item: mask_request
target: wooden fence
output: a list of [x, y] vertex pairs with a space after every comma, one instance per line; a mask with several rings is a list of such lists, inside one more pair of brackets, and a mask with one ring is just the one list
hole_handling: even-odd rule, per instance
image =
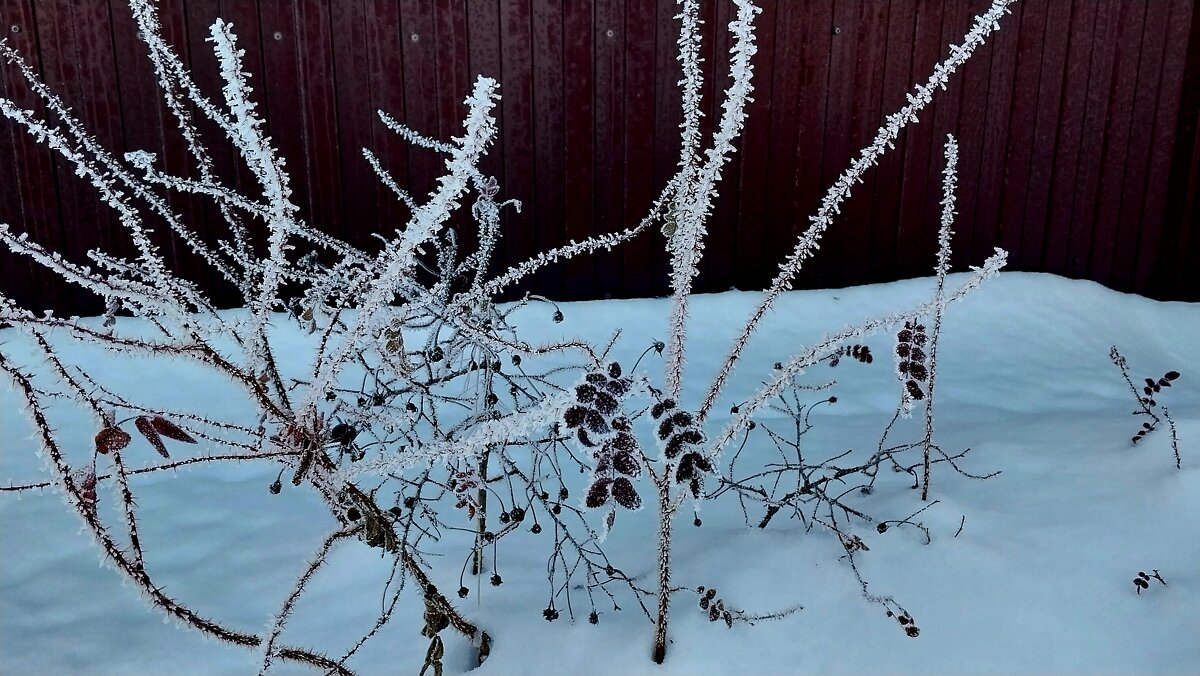
[[[680, 118], [673, 1], [660, 0], [161, 0], [163, 26], [206, 92], [220, 96], [215, 60], [205, 39], [214, 17], [234, 23], [270, 134], [289, 163], [297, 202], [314, 225], [362, 246], [403, 224], [406, 212], [375, 179], [360, 150], [373, 148], [403, 185], [418, 195], [430, 191], [442, 161], [430, 151], [408, 147], [380, 124], [374, 111], [382, 109], [418, 130], [445, 138], [459, 131], [463, 100], [476, 72], [501, 81], [501, 137], [483, 164], [499, 180], [502, 196], [523, 201], [521, 213], [507, 213], [500, 263], [515, 262], [552, 245], [636, 224], [675, 166]], [[1199, 300], [1200, 228], [1195, 205], [1200, 161], [1200, 16], [1194, 0], [1026, 0], [857, 190], [797, 287], [840, 286], [928, 275], [933, 269], [944, 136], [953, 132], [961, 142], [959, 210], [953, 262], [958, 267], [980, 262], [996, 245], [1011, 251], [1010, 269], [1054, 272], [1156, 297]], [[743, 139], [721, 183], [699, 289], [761, 288], [771, 277], [827, 188], [909, 91], [966, 31], [987, 0], [765, 0], [758, 24], [755, 98]], [[109, 148], [156, 152], [172, 172], [190, 171], [185, 149], [156, 90], [145, 52], [122, 0], [0, 0], [0, 30]], [[92, 189], [11, 123], [0, 119], [0, 220], [76, 260], [94, 246], [127, 253], [128, 245]], [[654, 231], [619, 251], [561, 265], [538, 276], [533, 286], [557, 299], [657, 295], [667, 288], [662, 236]], [[0, 257], [0, 288], [28, 306], [86, 313], [96, 305], [7, 252]], [[718, 91], [727, 81], [729, 2], [704, 1], [706, 131], [720, 113]], [[160, 239], [179, 270], [208, 286], [226, 303], [234, 300], [181, 244]], [[172, 204], [210, 241], [219, 233], [215, 210], [196, 200], [175, 197]], [[11, 65], [0, 68], [3, 95], [24, 107], [42, 109]], [[216, 144], [217, 169], [231, 182], [254, 185], [227, 145]]]

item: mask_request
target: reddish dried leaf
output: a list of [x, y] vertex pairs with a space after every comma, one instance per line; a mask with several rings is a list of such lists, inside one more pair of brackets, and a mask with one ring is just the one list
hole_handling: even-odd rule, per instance
[[181, 442], [193, 444], [197, 443], [195, 439], [173, 423], [160, 416], [155, 416], [151, 419], [151, 423], [155, 431], [162, 436]]
[[122, 450], [130, 443], [131, 439], [130, 435], [119, 428], [115, 427], [108, 427], [101, 430], [95, 437], [95, 446], [98, 453], [105, 454]]
[[159, 454], [165, 458], [170, 458], [169, 454], [158, 432], [153, 424], [151, 418], [142, 416], [135, 419], [135, 425], [138, 430], [156, 450]]

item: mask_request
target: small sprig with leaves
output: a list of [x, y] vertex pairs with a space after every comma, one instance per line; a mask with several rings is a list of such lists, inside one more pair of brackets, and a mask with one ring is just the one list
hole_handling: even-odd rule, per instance
[[[1156, 429], [1164, 419], [1170, 430], [1171, 446], [1175, 459], [1177, 469], [1182, 468], [1176, 426], [1168, 408], [1160, 405], [1157, 397], [1164, 388], [1169, 388], [1181, 375], [1178, 371], [1170, 370], [1157, 379], [1151, 378], [1144, 378], [1145, 385], [1139, 390], [1130, 377], [1127, 361], [1115, 345], [1110, 350], [1110, 359], [1118, 369], [1137, 400], [1139, 408], [1131, 413], [1135, 415], [1147, 416], [1150, 420], [1142, 422], [1141, 428], [1132, 436], [1131, 441], [1135, 445]], [[1156, 411], [1162, 411], [1161, 419]]]
[[1152, 569], [1152, 574], [1148, 574], [1143, 571], [1139, 571], [1137, 575], [1133, 580], [1137, 594], [1140, 595], [1142, 591], [1148, 589], [1150, 579], [1156, 579], [1163, 587], [1168, 585], [1157, 569]]

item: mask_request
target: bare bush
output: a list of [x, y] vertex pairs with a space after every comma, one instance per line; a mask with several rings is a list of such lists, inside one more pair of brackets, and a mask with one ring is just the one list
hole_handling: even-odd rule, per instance
[[[35, 382], [32, 369], [0, 351], [0, 367], [17, 386], [54, 479], [1, 490], [60, 489], [112, 563], [161, 611], [210, 636], [255, 650], [263, 674], [279, 661], [302, 662], [331, 673], [349, 673], [348, 661], [395, 616], [404, 584], [388, 588], [382, 610], [337, 658], [282, 642], [296, 603], [335, 547], [357, 540], [392, 560], [392, 579], [412, 579], [421, 593], [428, 647], [424, 667], [441, 672], [442, 631], [450, 627], [472, 641], [483, 660], [492, 642], [432, 581], [453, 576], [425, 554], [448, 531], [469, 530], [470, 543], [457, 559], [460, 598], [470, 595], [466, 574], [503, 585], [495, 554], [504, 541], [549, 531], [547, 621], [577, 614], [571, 592], [585, 593], [588, 621], [598, 622], [597, 602], [631, 599], [654, 624], [653, 660], [665, 660], [671, 598], [694, 588], [709, 619], [729, 624], [785, 617], [799, 605], [755, 614], [701, 586], [678, 587], [672, 579], [671, 538], [676, 515], [687, 505], [735, 495], [749, 524], [764, 528], [781, 512], [838, 538], [867, 598], [884, 606], [911, 637], [920, 633], [910, 614], [890, 597], [870, 594], [853, 558], [867, 547], [852, 525], [924, 527], [911, 519], [876, 519], [845, 502], [846, 485], [868, 494], [883, 466], [907, 474], [928, 499], [932, 465], [962, 458], [934, 444], [933, 400], [942, 313], [1004, 266], [1000, 250], [956, 288], [947, 288], [957, 145], [949, 138], [935, 288], [931, 299], [828, 335], [784, 359], [751, 397], [732, 406], [729, 424], [715, 430], [711, 416], [762, 319], [813, 253], [853, 187], [993, 30], [1013, 0], [996, 0], [835, 182], [736, 338], [700, 401], [683, 401], [690, 299], [722, 170], [741, 132], [753, 87], [755, 5], [737, 0], [729, 54], [731, 79], [712, 138], [705, 145], [700, 130], [701, 77], [698, 0], [680, 0], [683, 136], [678, 168], [637, 227], [546, 251], [493, 277], [487, 273], [507, 208], [521, 208], [517, 201], [498, 201], [498, 185], [477, 167], [494, 138], [498, 83], [480, 76], [468, 98], [462, 135], [447, 141], [431, 139], [381, 113], [381, 122], [410, 142], [445, 157], [446, 172], [424, 200], [406, 193], [386, 170], [386, 160], [364, 150], [365, 159], [412, 215], [375, 253], [358, 249], [301, 221], [283, 160], [264, 134], [231, 24], [214, 22], [210, 38], [224, 83], [220, 102], [201, 92], [164, 39], [152, 0], [129, 2], [165, 98], [195, 163], [192, 176], [168, 175], [150, 152], [115, 155], [103, 148], [11, 47], [0, 50], [45, 105], [47, 119], [0, 98], [0, 112], [71, 163], [118, 215], [138, 254], [133, 260], [93, 250], [89, 266], [72, 263], [3, 225], [0, 242], [106, 300], [103, 323], [34, 314], [0, 297], [0, 318], [31, 338], [54, 378]], [[330, 528], [262, 636], [243, 632], [202, 616], [155, 585], [140, 539], [134, 477], [197, 463], [252, 462], [277, 464], [280, 476], [265, 491], [312, 490], [332, 516]], [[667, 335], [642, 354], [666, 357], [662, 378], [608, 358], [619, 331], [604, 345], [573, 338], [539, 346], [521, 338], [516, 317], [540, 309], [561, 322], [562, 310], [541, 296], [500, 305], [498, 295], [545, 264], [618, 246], [656, 226], [666, 235], [672, 291]], [[817, 364], [874, 360], [863, 336], [894, 330], [901, 401], [893, 422], [924, 404], [924, 436], [914, 443], [887, 446], [888, 425], [875, 452], [861, 459], [804, 457], [799, 444], [814, 405], [801, 399], [828, 386], [803, 384], [799, 378]], [[221, 374], [237, 388], [250, 414], [245, 420], [211, 417], [201, 392], [188, 407], [167, 407], [117, 391], [85, 363], [68, 363], [50, 335], [141, 359], [164, 359]], [[621, 511], [646, 508], [657, 511], [657, 582], [649, 589], [605, 553], [605, 538]], [[156, 228], [172, 234], [241, 292], [245, 312], [219, 312], [196, 283], [171, 273], [151, 235]], [[233, 145], [258, 185], [242, 192], [220, 182], [193, 114], [209, 118]], [[59, 399], [85, 405], [97, 430], [94, 448], [82, 454], [65, 449], [46, 412]], [[187, 227], [164, 194], [195, 195], [211, 201], [227, 228], [227, 236], [212, 246]], [[277, 324], [293, 321], [316, 340], [311, 354], [281, 360]], [[479, 247], [465, 252], [448, 220], [468, 204]], [[135, 432], [152, 445], [164, 462], [132, 468], [126, 458]], [[116, 520], [98, 510], [96, 485], [116, 483], [121, 503]], [[790, 431], [755, 422], [772, 406], [794, 424]], [[750, 442], [782, 453], [778, 464], [742, 452]], [[577, 468], [589, 478], [584, 492], [572, 495], [565, 468]], [[181, 443], [202, 453], [172, 461]], [[751, 519], [746, 506], [755, 502], [763, 514]]]

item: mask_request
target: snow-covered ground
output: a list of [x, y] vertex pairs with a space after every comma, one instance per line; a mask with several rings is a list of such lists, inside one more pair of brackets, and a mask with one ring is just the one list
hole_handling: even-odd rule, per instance
[[[803, 603], [802, 612], [757, 626], [710, 624], [689, 595], [673, 605], [672, 644], [663, 668], [649, 662], [651, 624], [629, 598], [622, 613], [602, 612], [599, 623], [545, 621], [547, 538], [525, 534], [500, 550], [503, 587], [473, 580], [460, 609], [494, 636], [494, 648], [479, 674], [974, 673], [1195, 673], [1200, 667], [1200, 304], [1160, 303], [1045, 274], [1005, 273], [947, 312], [940, 350], [937, 439], [945, 448], [971, 447], [964, 470], [1001, 475], [977, 482], [938, 465], [931, 486], [936, 504], [920, 516], [933, 538], [928, 546], [916, 529], [855, 527], [870, 548], [856, 559], [873, 592], [892, 595], [913, 613], [922, 635], [911, 639], [876, 606], [865, 601], [834, 537], [778, 517], [767, 530], [748, 529], [734, 500], [705, 504], [701, 529], [685, 513], [677, 524], [674, 581], [718, 588], [723, 598], [755, 613]], [[0, 494], [0, 674], [255, 674], [260, 656], [167, 624], [106, 566], [74, 515], [50, 493]], [[333, 522], [323, 505], [303, 490], [266, 491], [277, 470], [249, 463], [138, 477], [143, 540], [152, 574], [168, 593], [227, 626], [260, 633]], [[839, 290], [793, 292], [782, 298], [734, 376], [728, 400], [744, 398], [788, 353], [826, 333], [884, 310], [908, 306], [930, 294], [927, 279]], [[375, 620], [388, 567], [375, 550], [354, 542], [340, 546], [310, 585], [284, 635], [285, 642], [339, 654]], [[819, 407], [806, 443], [811, 452], [872, 449], [895, 409], [897, 395], [887, 335], [866, 339], [879, 357], [873, 365], [818, 366], [809, 379], [837, 378], [837, 405]], [[601, 342], [616, 326], [625, 328], [615, 355], [627, 364], [665, 330], [666, 300], [634, 300], [566, 304], [563, 325], [531, 310], [520, 321], [523, 336], [534, 340], [576, 334]], [[698, 398], [757, 294], [733, 292], [694, 298], [685, 401]], [[107, 357], [92, 370], [111, 381], [218, 416], [240, 416], [219, 386], [188, 372], [163, 372]], [[417, 593], [408, 593], [398, 616], [350, 664], [361, 674], [417, 673], [425, 651]], [[1129, 439], [1140, 426], [1131, 393], [1107, 356], [1113, 344], [1127, 357], [1135, 382], [1175, 369], [1183, 375], [1161, 398], [1176, 418], [1184, 467], [1176, 471], [1165, 427], [1134, 447]], [[0, 388], [0, 482], [22, 483], [46, 478], [14, 392]], [[606, 547], [627, 573], [653, 576], [652, 509], [620, 516]], [[852, 499], [873, 514], [899, 519], [924, 506], [904, 475], [888, 475], [873, 494]], [[469, 645], [446, 631], [448, 673], [471, 667]], [[86, 449], [95, 430], [83, 417], [57, 423], [64, 438]], [[20, 364], [35, 363], [22, 336], [0, 331], [0, 349]], [[1167, 582], [1136, 595], [1133, 577], [1156, 568]], [[457, 562], [434, 570], [440, 589], [457, 589]], [[916, 438], [916, 418], [892, 432], [897, 441]], [[115, 502], [106, 487], [99, 492], [102, 505]], [[302, 673], [279, 664], [275, 673]]]

